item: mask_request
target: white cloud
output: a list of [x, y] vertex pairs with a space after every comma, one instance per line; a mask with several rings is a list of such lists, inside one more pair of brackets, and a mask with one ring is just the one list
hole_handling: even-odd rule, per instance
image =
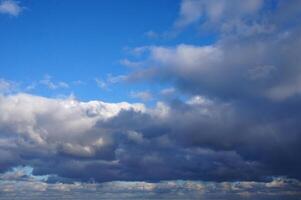
[[134, 142], [138, 143], [142, 143], [143, 141], [143, 134], [140, 133], [135, 131], [128, 131], [127, 134], [128, 139]]
[[179, 67], [187, 71], [197, 68], [201, 70], [200, 65], [204, 68], [208, 68], [212, 65], [217, 63], [221, 61], [223, 53], [218, 47], [209, 45], [210, 46], [196, 46], [192, 45], [180, 44], [174, 48], [172, 47], [151, 47], [150, 50], [151, 58], [160, 64], [167, 66]]
[[21, 13], [23, 9], [19, 4], [19, 2], [12, 0], [5, 0], [0, 2], [0, 15], [1, 13], [3, 14], [7, 14], [13, 16], [17, 16]]
[[[132, 109], [138, 111], [144, 111], [145, 109], [143, 104], [131, 104], [124, 102], [114, 104], [112, 103], [105, 103], [100, 101], [80, 102], [73, 99], [50, 99], [42, 97], [25, 94], [18, 94], [16, 95], [0, 97], [0, 113], [6, 113], [0, 116], [0, 124], [12, 132], [32, 142], [40, 145], [52, 144], [59, 145], [65, 143], [66, 150], [73, 153], [74, 145], [79, 149], [78, 153], [85, 152], [93, 155], [95, 149], [100, 148], [106, 140], [99, 138], [95, 138], [95, 141], [87, 141], [87, 144], [72, 143], [74, 139], [79, 137], [92, 129], [98, 120], [106, 120], [118, 114], [122, 110], [128, 110]], [[71, 136], [71, 141], [67, 140]], [[51, 145], [47, 147], [53, 147]]]
[[212, 103], [210, 100], [202, 96], [197, 95], [199, 96], [194, 96], [190, 98], [187, 102], [187, 104], [194, 105], [208, 105]]
[[288, 37], [278, 37], [283, 34], [282, 30], [279, 34], [269, 33], [269, 37], [262, 40], [261, 35], [243, 40], [240, 38], [224, 38], [214, 44], [202, 46], [184, 44], [180, 44], [176, 46], [150, 46], [146, 48], [148, 53], [144, 61], [147, 68], [135, 70], [129, 77], [133, 80], [139, 80], [164, 81], [172, 84], [180, 91], [190, 92], [194, 95], [198, 94], [203, 95], [215, 95], [225, 97], [229, 97], [258, 96], [284, 100], [300, 94], [300, 76], [301, 72], [299, 67], [301, 62], [300, 58], [296, 54], [300, 47], [301, 41], [299, 37], [299, 31], [292, 31]]
[[66, 154], [75, 156], [84, 157], [91, 157], [95, 156], [96, 151], [101, 149], [102, 146], [105, 146], [105, 140], [104, 142], [103, 138], [100, 138], [95, 141], [96, 142], [91, 142], [91, 144], [87, 145], [74, 144], [70, 143], [65, 143], [61, 145], [61, 151]]

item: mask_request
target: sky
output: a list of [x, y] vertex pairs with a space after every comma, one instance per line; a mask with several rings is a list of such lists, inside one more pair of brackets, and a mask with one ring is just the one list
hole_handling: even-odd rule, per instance
[[258, 200], [297, 200], [301, 198], [301, 103], [301, 23], [301, 1], [273, 0], [131, 0], [127, 1], [107, 0], [97, 1], [63, 0], [36, 1], [32, 0], [0, 0], [0, 200], [13, 199], [92, 199], [178, 199], [235, 200], [241, 199]]

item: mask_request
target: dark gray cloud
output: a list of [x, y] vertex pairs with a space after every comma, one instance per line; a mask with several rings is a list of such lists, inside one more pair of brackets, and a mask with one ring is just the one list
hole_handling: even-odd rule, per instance
[[[167, 83], [186, 95], [200, 100], [202, 104], [177, 101], [169, 102], [169, 114], [161, 124], [154, 120], [155, 127], [149, 126], [149, 120], [144, 123], [146, 127], [140, 127], [142, 122], [138, 122], [137, 130], [147, 134], [150, 129], [159, 137], [166, 137], [177, 149], [184, 148], [197, 148], [213, 150], [217, 155], [221, 151], [236, 153], [239, 157], [227, 160], [221, 164], [223, 173], [210, 175], [211, 171], [202, 170], [202, 164], [206, 163], [213, 172], [219, 171], [211, 164], [220, 162], [220, 158], [207, 161], [205, 156], [200, 159], [202, 163], [190, 163], [191, 169], [196, 165], [198, 170], [191, 177], [220, 180], [235, 179], [243, 179], [263, 180], [269, 176], [283, 175], [300, 179], [300, 158], [299, 154], [301, 138], [300, 133], [300, 101], [301, 87], [300, 83], [301, 71], [300, 49], [301, 45], [299, 20], [301, 15], [299, 2], [291, 1], [246, 1], [242, 2], [232, 1], [187, 1], [182, 1], [180, 14], [175, 24], [176, 28], [181, 29], [191, 25], [200, 25], [202, 31], [209, 33], [215, 32], [219, 38], [216, 43], [205, 46], [182, 44], [174, 46], [146, 46], [136, 48], [132, 51], [143, 53], [144, 63], [143, 67], [135, 69], [126, 79], [130, 81], [150, 81], [154, 83]], [[202, 98], [212, 100], [212, 104], [202, 102]], [[126, 121], [130, 120], [131, 127], [136, 127], [129, 116]], [[232, 177], [231, 170], [236, 171]], [[235, 163], [232, 167], [229, 163]], [[120, 118], [119, 121], [126, 122]]]
[[102, 182], [115, 180], [138, 181], [154, 181], [183, 179], [188, 180], [221, 181], [267, 181], [276, 176], [286, 176], [292, 178], [300, 179], [299, 169], [301, 165], [298, 152], [300, 151], [300, 136], [297, 115], [272, 117], [276, 112], [283, 112], [275, 110], [271, 113], [266, 113], [262, 116], [235, 103], [225, 103], [218, 100], [212, 100], [199, 96], [193, 97], [184, 102], [178, 100], [167, 103], [160, 102], [153, 108], [147, 108], [141, 104], [109, 104], [101, 102], [79, 102], [73, 99], [50, 99], [24, 94], [19, 94], [10, 96], [1, 96], [0, 107], [3, 114], [0, 120], [2, 136], [1, 155], [1, 160], [4, 171], [14, 166], [25, 165], [32, 166], [34, 175], [57, 175], [57, 180], [90, 181]]

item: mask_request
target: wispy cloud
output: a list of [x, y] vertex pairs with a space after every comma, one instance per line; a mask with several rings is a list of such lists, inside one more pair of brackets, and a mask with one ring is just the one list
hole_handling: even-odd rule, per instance
[[107, 74], [107, 77], [104, 79], [99, 78], [95, 78], [95, 83], [96, 81], [97, 86], [103, 90], [105, 90], [109, 91], [111, 85], [121, 83], [127, 80], [128, 77], [125, 75], [118, 75], [114, 76], [110, 74]]
[[52, 81], [52, 77], [48, 75], [47, 75], [43, 78], [45, 79], [40, 80], [40, 84], [47, 86], [48, 88], [53, 90], [61, 88], [69, 88], [69, 84], [63, 81], [60, 81], [56, 82]]
[[160, 36], [157, 32], [150, 30], [146, 32], [145, 35], [147, 37], [150, 39], [156, 39]]
[[132, 61], [128, 59], [121, 59], [119, 63], [125, 66], [134, 68], [139, 67], [143, 65], [143, 62], [138, 62]]
[[132, 98], [136, 98], [141, 100], [144, 101], [148, 101], [152, 99], [153, 99], [153, 98], [152, 94], [148, 91], [144, 91], [136, 92], [132, 91], [130, 94], [130, 95]]
[[9, 93], [15, 90], [16, 90], [18, 84], [15, 82], [8, 80], [0, 78], [0, 93]]
[[176, 91], [176, 89], [172, 87], [170, 88], [166, 88], [161, 90], [160, 93], [161, 95], [165, 96], [169, 96], [173, 95]]
[[96, 85], [101, 89], [104, 90], [109, 90], [108, 85], [106, 81], [99, 78], [95, 78]]
[[[207, 22], [220, 25], [219, 22], [224, 22], [230, 20], [237, 19], [252, 15], [259, 11], [262, 7], [264, 0], [247, 0], [243, 1], [235, 0], [231, 1], [221, 0], [217, 1], [207, 0], [182, 0], [180, 9], [179, 18], [175, 22], [174, 26], [177, 28], [182, 28], [197, 22], [201, 21], [201, 17], [206, 18]], [[235, 10], [235, 12], [232, 11]]]

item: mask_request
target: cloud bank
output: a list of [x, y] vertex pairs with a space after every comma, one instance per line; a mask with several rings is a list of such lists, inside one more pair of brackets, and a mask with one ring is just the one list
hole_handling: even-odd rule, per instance
[[168, 103], [158, 102], [154, 108], [148, 108], [142, 104], [118, 103], [114, 104], [97, 101], [83, 102], [72, 99], [54, 99], [30, 95], [21, 93], [13, 95], [1, 96], [0, 101], [0, 122], [1, 138], [0, 142], [1, 164], [1, 171], [4, 172], [15, 166], [25, 165], [32, 166], [34, 175], [56, 175], [63, 180], [68, 179], [82, 181], [87, 181], [91, 180], [99, 182], [118, 180], [131, 181], [154, 181], [183, 179], [188, 180], [227, 181], [267, 181], [276, 176], [283, 176], [300, 179], [299, 169], [301, 165], [298, 152], [300, 151], [299, 114], [294, 112], [293, 116], [274, 117], [275, 113], [283, 111], [274, 110], [270, 113], [258, 113], [233, 104], [208, 99], [200, 96], [196, 96], [184, 102], [179, 100]]

